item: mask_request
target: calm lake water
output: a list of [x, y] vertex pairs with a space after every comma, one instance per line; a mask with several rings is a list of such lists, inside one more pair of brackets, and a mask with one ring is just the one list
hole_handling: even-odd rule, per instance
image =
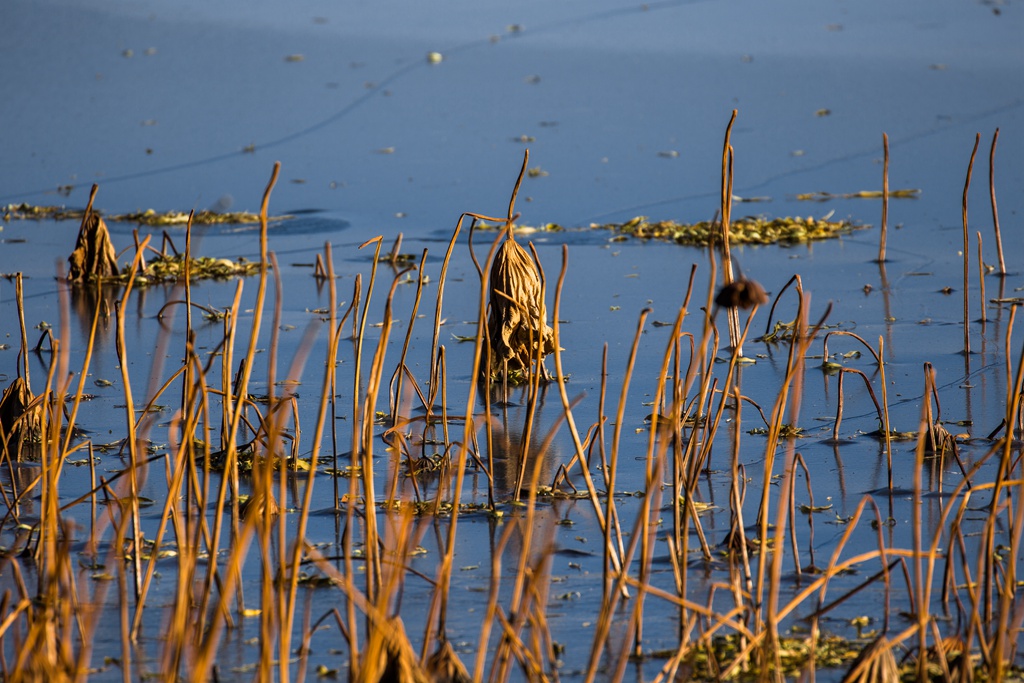
[[[736, 196], [734, 214], [835, 216], [873, 227], [813, 245], [736, 248], [737, 264], [773, 294], [799, 273], [816, 319], [831, 301], [830, 324], [885, 346], [892, 426], [903, 431], [918, 429], [926, 361], [936, 367], [943, 418], [952, 433], [969, 435], [960, 448], [965, 468], [985, 453], [1005, 411], [1006, 356], [1019, 354], [1021, 332], [1006, 349], [1008, 306], [986, 303], [987, 323], [971, 322], [972, 355], [963, 356], [961, 196], [975, 134], [982, 134], [969, 197], [971, 319], [982, 317], [974, 231], [982, 232], [985, 263], [997, 264], [988, 193], [988, 154], [993, 132], [1001, 130], [994, 166], [1008, 277], [985, 276], [986, 299], [1019, 297], [1024, 281], [1019, 255], [1024, 247], [1024, 12], [1008, 1], [817, 2], [528, 2], [505, 6], [474, 2], [280, 3], [31, 2], [8, 0], [1, 10], [0, 118], [5, 130], [0, 202], [85, 207], [92, 183], [100, 184], [96, 206], [106, 213], [202, 209], [256, 211], [274, 161], [283, 163], [270, 213], [295, 215], [269, 228], [284, 291], [278, 331], [280, 375], [310, 333], [314, 338], [297, 390], [305, 434], [312, 434], [328, 333], [318, 313], [329, 301], [308, 268], [328, 240], [333, 247], [340, 300], [349, 302], [356, 274], [368, 278], [373, 254], [356, 248], [370, 237], [404, 235], [403, 253], [428, 254], [424, 302], [412, 336], [411, 369], [421, 383], [428, 371], [435, 287], [446, 245], [461, 211], [503, 215], [526, 148], [536, 177], [526, 178], [516, 206], [526, 224], [560, 223], [570, 230], [530, 234], [551, 284], [568, 244], [568, 266], [560, 317], [568, 386], [582, 430], [597, 419], [603, 348], [608, 348], [608, 407], [613, 414], [639, 315], [650, 308], [625, 409], [618, 481], [625, 527], [637, 513], [649, 433], [645, 426], [670, 328], [686, 290], [691, 264], [698, 268], [686, 331], [698, 336], [711, 275], [707, 250], [639, 240], [611, 241], [611, 232], [575, 229], [640, 216], [691, 222], [710, 219], [718, 208], [722, 136], [735, 108]], [[831, 505], [812, 528], [798, 525], [801, 565], [824, 565], [862, 497], [887, 486], [884, 447], [864, 434], [879, 427], [864, 383], [847, 376], [841, 446], [829, 445], [839, 387], [813, 357], [807, 361], [799, 420], [807, 435], [795, 443], [810, 472], [815, 506]], [[601, 586], [601, 539], [589, 501], [560, 500], [542, 505], [539, 524], [557, 539], [548, 616], [554, 639], [567, 644], [561, 678], [575, 680], [586, 663]], [[56, 274], [75, 244], [76, 221], [0, 221], [0, 273], [23, 272], [30, 345], [41, 323], [70, 326], [72, 368], [80, 367], [92, 309], [74, 294], [69, 321], [61, 322]], [[136, 403], [180, 366], [184, 346], [184, 314], [156, 319], [173, 288], [155, 287], [135, 293], [125, 327]], [[474, 657], [493, 548], [504, 523], [471, 514], [460, 523], [449, 637], [467, 663]], [[473, 349], [456, 338], [475, 334], [478, 279], [462, 238], [448, 274], [441, 339], [448, 353], [450, 403], [464, 413]], [[80, 422], [96, 444], [124, 438], [123, 394], [111, 323], [101, 327]], [[902, 495], [876, 495], [892, 546], [911, 547], [913, 441], [894, 444], [894, 485]], [[783, 380], [787, 347], [749, 341], [745, 353], [758, 362], [742, 369], [742, 392], [768, 411]], [[876, 264], [881, 203], [872, 199], [797, 200], [805, 192], [841, 194], [882, 188], [882, 132], [890, 135], [890, 188], [921, 190], [917, 198], [890, 201], [888, 263]], [[702, 519], [710, 543], [720, 543], [728, 530], [729, 444], [724, 435], [699, 493], [717, 506]], [[250, 226], [196, 228], [196, 254], [258, 259], [258, 231]], [[13, 284], [1, 281], [0, 377], [6, 385], [17, 373], [18, 332]], [[224, 635], [220, 679], [244, 681], [257, 649], [245, 628]], [[881, 588], [829, 614], [827, 629], [851, 638], [854, 616], [881, 617]], [[416, 285], [399, 284], [385, 376], [391, 376], [408, 326]], [[407, 584], [400, 613], [417, 648], [430, 588], [424, 580]], [[675, 648], [677, 612], [651, 600], [646, 647]], [[764, 457], [764, 436], [742, 434], [741, 458], [753, 483], [745, 507], [753, 520]], [[516, 393], [501, 420], [499, 452], [520, 441], [526, 400]], [[336, 632], [316, 635], [311, 663], [344, 668], [343, 639]], [[543, 458], [542, 479], [549, 482], [574, 449], [563, 424]], [[693, 557], [690, 598], [706, 603], [709, 587], [729, 575]], [[214, 309], [231, 306], [235, 283], [196, 284], [192, 300]], [[930, 464], [924, 483], [932, 492], [953, 487], [963, 478], [954, 460]], [[114, 607], [95, 645], [94, 666], [121, 651]], [[432, 519], [424, 518], [424, 548], [412, 568], [432, 578], [439, 555]], [[537, 446], [563, 413], [556, 391], [549, 389], [538, 412]], [[334, 514], [315, 515], [307, 538], [330, 548], [339, 543]], [[61, 494], [68, 503], [88, 488], [88, 468], [67, 468]], [[154, 608], [139, 649], [154, 658], [160, 650], [161, 614]], [[383, 267], [368, 316], [379, 323], [393, 271]], [[313, 620], [330, 608], [334, 588], [307, 590]], [[196, 322], [201, 353], [217, 346], [221, 324]], [[867, 374], [879, 392], [877, 368], [867, 354], [838, 360]], [[324, 474], [314, 493], [315, 511], [333, 506], [332, 480]], [[873, 548], [878, 534], [862, 521], [849, 554]], [[352, 387], [352, 349], [342, 345], [339, 387]], [[464, 501], [486, 501], [485, 476], [469, 478]], [[162, 502], [166, 489], [161, 466], [141, 494]], [[837, 596], [877, 570], [877, 564], [833, 583]], [[117, 249], [130, 247], [134, 225], [110, 224]], [[98, 470], [113, 475], [125, 463], [113, 452], [101, 454]], [[923, 525], [933, 530], [944, 498], [928, 498]], [[664, 662], [647, 659], [629, 675], [649, 681]], [[33, 389], [40, 390], [49, 359], [32, 356]], [[169, 412], [154, 419], [153, 441], [166, 446]], [[668, 560], [656, 562], [654, 584], [673, 586]], [[503, 500], [511, 496], [513, 474], [495, 471]], [[266, 366], [255, 368], [253, 394], [267, 393]], [[382, 443], [376, 458], [382, 487], [391, 465]], [[791, 320], [796, 300], [787, 293], [775, 319]], [[763, 425], [753, 409], [744, 408], [743, 431]], [[829, 351], [863, 350], [848, 338], [837, 338]], [[160, 506], [146, 509], [145, 530], [154, 533]], [[255, 279], [244, 285], [242, 310], [252, 308]], [[347, 420], [337, 420], [339, 445], [352, 440]], [[751, 327], [758, 337], [769, 319], [763, 307]], [[800, 587], [787, 557], [786, 591]], [[254, 554], [246, 579], [255, 587], [259, 568]], [[796, 499], [810, 504], [801, 470]], [[94, 679], [120, 679], [108, 665]], [[88, 526], [85, 507], [67, 513]], [[0, 542], [9, 547], [15, 529], [4, 528]], [[486, 249], [493, 233], [483, 233], [476, 250]], [[167, 229], [181, 248], [184, 230]], [[351, 415], [351, 394], [338, 398]], [[506, 569], [522, 548], [509, 548]], [[976, 476], [991, 482], [991, 466]]]

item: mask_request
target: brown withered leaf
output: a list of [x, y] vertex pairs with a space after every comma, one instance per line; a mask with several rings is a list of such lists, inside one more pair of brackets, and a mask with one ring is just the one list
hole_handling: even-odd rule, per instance
[[525, 249], [514, 240], [510, 234], [498, 250], [491, 269], [488, 328], [492, 353], [491, 376], [506, 374], [509, 378], [513, 376], [528, 377], [532, 362], [539, 350], [541, 359], [555, 350], [553, 332], [546, 322], [546, 312], [539, 270]]
[[22, 447], [24, 443], [36, 443], [40, 441], [42, 429], [42, 406], [29, 407], [34, 398], [30, 388], [23, 378], [17, 376], [3, 393], [0, 403], [0, 453], [6, 447], [9, 453], [20, 458]]
[[119, 274], [116, 260], [116, 252], [111, 242], [107, 226], [101, 217], [95, 213], [89, 213], [83, 222], [77, 239], [75, 248], [69, 258], [69, 280], [78, 282], [115, 277]]

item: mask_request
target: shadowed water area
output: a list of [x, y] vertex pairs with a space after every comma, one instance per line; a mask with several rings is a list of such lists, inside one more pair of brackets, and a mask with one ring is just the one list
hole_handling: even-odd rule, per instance
[[[1013, 405], [1022, 344], [1019, 320], [1024, 172], [1024, 19], [1018, 2], [684, 2], [375, 3], [7, 2], [0, 48], [4, 158], [0, 171], [0, 382], [5, 389], [28, 368], [31, 392], [48, 398], [55, 436], [74, 415], [75, 432], [1, 462], [0, 641], [4, 676], [119, 678], [379, 680], [379, 661], [416, 669], [447, 642], [472, 677], [517, 680], [656, 680], [660, 674], [714, 678], [749, 644], [746, 668], [776, 665], [840, 681], [859, 650], [882, 637], [909, 679], [928, 667], [965, 666], [938, 646], [961, 638], [979, 671], [1006, 674], [1020, 665], [1021, 471]], [[556, 329], [563, 380], [506, 389], [476, 381], [475, 354], [488, 299], [469, 248], [466, 211], [504, 219], [526, 149], [530, 159], [515, 201], [519, 242], [542, 266], [547, 323]], [[191, 255], [256, 263], [254, 275], [193, 281], [187, 295], [182, 282], [84, 285], [64, 282], [81, 217], [21, 217], [15, 205], [87, 207], [92, 185], [123, 269], [147, 235], [155, 251], [185, 251], [185, 224], [140, 225], [140, 212], [256, 212], [276, 161], [282, 169], [270, 197], [266, 244], [274, 260], [261, 287], [259, 222], [194, 224]], [[828, 240], [731, 245], [737, 275], [760, 282], [770, 301], [738, 316], [749, 327], [741, 360], [731, 352], [726, 312], [712, 303], [724, 280], [720, 250], [635, 235], [636, 217], [690, 224], [717, 220], [721, 209], [723, 138], [734, 109], [732, 216], [849, 221], [851, 228]], [[884, 132], [889, 143], [886, 259], [879, 263]], [[471, 238], [482, 273], [499, 232], [492, 223]], [[800, 285], [813, 338], [792, 348]], [[990, 158], [994, 174], [1006, 274], [1000, 272], [990, 190]], [[23, 358], [14, 273], [22, 273], [27, 360]], [[230, 392], [249, 399], [233, 440]], [[814, 638], [824, 644], [813, 660], [792, 653]], [[373, 264], [377, 237], [384, 258], [401, 235], [398, 258]], [[934, 442], [917, 434], [924, 419], [943, 428]], [[963, 220], [965, 178], [980, 133]], [[230, 441], [241, 447], [239, 473], [231, 470]], [[270, 489], [281, 512], [262, 513]]]

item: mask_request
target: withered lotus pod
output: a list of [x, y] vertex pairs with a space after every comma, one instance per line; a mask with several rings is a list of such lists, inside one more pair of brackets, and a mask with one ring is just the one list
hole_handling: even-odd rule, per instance
[[[503, 377], [508, 380], [520, 379], [524, 381], [530, 376], [530, 369], [539, 349], [541, 360], [555, 350], [553, 332], [546, 322], [546, 310], [538, 268], [525, 249], [509, 234], [496, 254], [491, 268], [488, 328], [491, 348], [491, 376]], [[546, 378], [546, 372], [541, 364], [540, 370]]]
[[768, 297], [764, 289], [758, 282], [741, 278], [722, 287], [715, 299], [715, 303], [722, 308], [737, 308], [748, 309], [756, 305], [762, 305], [768, 301]]
[[68, 279], [72, 281], [86, 281], [118, 276], [116, 252], [111, 242], [106, 224], [98, 214], [90, 211], [84, 220], [78, 236], [75, 248], [68, 260], [70, 265]]
[[29, 407], [35, 398], [24, 378], [17, 377], [5, 391], [0, 399], [0, 453], [6, 448], [8, 453], [20, 457], [22, 446], [27, 443], [36, 443], [40, 441], [42, 428], [42, 406]]

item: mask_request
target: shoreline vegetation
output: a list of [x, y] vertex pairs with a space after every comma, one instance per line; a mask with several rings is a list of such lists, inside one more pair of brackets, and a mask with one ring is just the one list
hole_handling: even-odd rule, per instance
[[[191, 217], [187, 217], [185, 243], [169, 308], [183, 306], [186, 334], [164, 337], [149, 392], [137, 403], [124, 331], [133, 290], [152, 263], [152, 236], [135, 235], [131, 263], [115, 274], [123, 288], [112, 309], [96, 306], [86, 348], [72, 357], [67, 330], [55, 329], [49, 339], [49, 373], [31, 385], [20, 273], [15, 277], [21, 339], [18, 374], [0, 401], [0, 468], [12, 473], [31, 462], [35, 477], [4, 480], [0, 604], [0, 670], [5, 681], [76, 681], [121, 670], [123, 679], [217, 681], [224, 639], [246, 621], [258, 655], [244, 675], [256, 680], [447, 681], [559, 681], [568, 654], [578, 664], [573, 680], [622, 680], [632, 662], [658, 662], [652, 680], [782, 680], [832, 667], [843, 680], [1005, 680], [1018, 675], [1022, 585], [1017, 563], [1024, 550], [1024, 463], [1020, 444], [1024, 364], [1010, 353], [1016, 307], [1009, 308], [1005, 355], [1008, 385], [1003, 425], [987, 437], [985, 454], [966, 466], [958, 456], [962, 440], [943, 429], [934, 368], [924, 367], [920, 421], [909, 435], [890, 426], [884, 342], [827, 329], [831, 305], [812, 318], [809, 294], [794, 275], [792, 321], [776, 339], [785, 367], [774, 403], [763, 409], [743, 394], [740, 369], [754, 316], [768, 300], [763, 288], [734, 269], [729, 243], [819, 239], [859, 227], [820, 219], [732, 219], [733, 113], [724, 137], [719, 217], [698, 227], [638, 219], [608, 229], [617, 235], [710, 245], [709, 300], [690, 306], [698, 266], [693, 265], [652, 385], [646, 452], [638, 459], [619, 448], [627, 399], [650, 310], [640, 310], [621, 387], [602, 368], [600, 413], [594, 418], [576, 414], [559, 333], [570, 247], [563, 245], [557, 271], [545, 271], [532, 245], [515, 241], [515, 200], [530, 155], [526, 154], [505, 217], [460, 214], [435, 282], [434, 310], [423, 316], [427, 251], [381, 284], [381, 236], [358, 247], [376, 252], [367, 278], [357, 273], [350, 304], [339, 303], [332, 245], [326, 242], [316, 273], [328, 290], [326, 357], [314, 359], [306, 343], [283, 372], [278, 366], [281, 281], [267, 233], [269, 202], [281, 165], [275, 165], [259, 210], [260, 257], [239, 281], [216, 354], [196, 348], [191, 319]], [[817, 343], [852, 336], [877, 361], [875, 376], [841, 366], [829, 370], [862, 377], [875, 403], [889, 486], [863, 498], [824, 557], [813, 541], [814, 518], [830, 508], [814, 502], [812, 482], [793, 433], [801, 419], [801, 388]], [[599, 598], [579, 606], [588, 624], [576, 642], [557, 642], [548, 610], [555, 591], [556, 524], [544, 520], [545, 497], [573, 496], [587, 509], [601, 535]], [[123, 469], [97, 471], [92, 440], [77, 423], [102, 317], [117, 323], [116, 356], [124, 398]], [[477, 630], [470, 647], [453, 643], [448, 632], [460, 582], [456, 542], [468, 516], [484, 515], [495, 533], [487, 579], [473, 614]], [[451, 368], [440, 335], [446, 286], [474, 286], [478, 293], [472, 368]], [[729, 530], [718, 544], [702, 525], [702, 484], [710, 468], [729, 473]], [[883, 597], [850, 639], [829, 634], [830, 613], [865, 590]], [[922, 476], [931, 460], [959, 465], [962, 475], [942, 490], [940, 522], [926, 527], [921, 516], [929, 490]], [[341, 538], [336, 547], [310, 535], [314, 488], [333, 488], [332, 514]], [[763, 423], [761, 475], [749, 475], [740, 457], [745, 412]], [[892, 440], [915, 439], [913, 487], [908, 491], [893, 487]], [[522, 387], [526, 418], [518, 443], [503, 444], [502, 418], [513, 384]], [[887, 541], [894, 496], [912, 499], [912, 543], [905, 547]], [[397, 283], [415, 269], [416, 287], [404, 340], [393, 339]], [[299, 416], [295, 388], [305, 364], [322, 370], [315, 414]], [[617, 492], [617, 469], [627, 461], [645, 471], [630, 519]], [[446, 282], [458, 239], [465, 232], [479, 282]], [[675, 615], [674, 647], [651, 649], [651, 605]], [[559, 430], [569, 434], [573, 452], [554, 474], [544, 468], [546, 451]], [[91, 488], [67, 492], [60, 474], [69, 463], [83, 461], [91, 470]], [[114, 274], [83, 275], [57, 288], [65, 321], [72, 287], [92, 291]], [[109, 264], [110, 243], [88, 236], [75, 265]], [[535, 419], [544, 391], [561, 405], [560, 416], [545, 434]], [[375, 335], [367, 334], [369, 303], [384, 290], [383, 321]], [[472, 240], [482, 223], [499, 226], [481, 262]], [[407, 632], [402, 610], [427, 610], [421, 635]], [[250, 389], [256, 364], [265, 362], [268, 394], [256, 397]], [[496, 454], [503, 447], [512, 453], [508, 487], [500, 485]], [[430, 571], [412, 565], [424, 543], [437, 543]], [[850, 551], [852, 534], [867, 530], [877, 541], [871, 550]], [[432, 326], [426, 348], [411, 343], [417, 318]], [[100, 228], [91, 201], [86, 211], [58, 215]], [[716, 575], [711, 594], [694, 593], [695, 575]], [[853, 571], [864, 580], [837, 593], [832, 584]], [[251, 312], [240, 308], [242, 286], [257, 288]], [[158, 481], [163, 500], [146, 500], [139, 492]], [[176, 347], [184, 360], [174, 368], [160, 366]], [[156, 402], [169, 404], [170, 419], [151, 417]], [[452, 378], [471, 377], [456, 402]], [[271, 340], [259, 339], [264, 316], [273, 322]], [[146, 624], [160, 624], [159, 639], [141, 637]], [[98, 651], [99, 633], [120, 651]], [[798, 503], [801, 475], [811, 502]], [[836, 435], [844, 406], [840, 380]], [[813, 530], [803, 547], [797, 525]], [[411, 608], [401, 599], [415, 590], [419, 598]], [[323, 597], [312, 606], [299, 588]], [[342, 356], [352, 384], [341, 384]]]

